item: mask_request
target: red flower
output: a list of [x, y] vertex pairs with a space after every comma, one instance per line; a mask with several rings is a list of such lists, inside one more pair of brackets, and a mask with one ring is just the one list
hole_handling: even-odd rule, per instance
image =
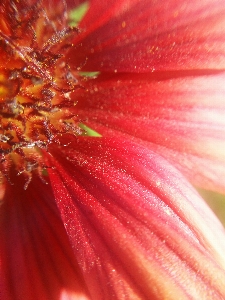
[[[79, 29], [67, 27], [67, 11], [83, 1], [68, 1], [67, 6], [61, 1], [4, 1], [0, 5], [2, 18], [0, 22], [0, 101], [1, 119], [0, 138], [1, 160], [1, 245], [1, 298], [8, 300], [26, 299], [223, 299], [225, 295], [225, 249], [224, 230], [212, 213], [188, 181], [200, 186], [221, 192], [225, 190], [224, 175], [224, 109], [225, 23], [225, 8], [222, 0], [198, 2], [169, 0], [164, 6], [161, 1], [110, 0], [105, 3], [97, 0], [90, 1], [90, 8], [79, 25]], [[83, 136], [86, 126], [96, 130], [102, 137]], [[83, 76], [84, 72], [101, 72], [90, 78]]]

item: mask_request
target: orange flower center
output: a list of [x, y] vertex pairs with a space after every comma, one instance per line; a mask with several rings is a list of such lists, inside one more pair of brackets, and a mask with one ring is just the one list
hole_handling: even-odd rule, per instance
[[1, 120], [0, 131], [0, 151], [1, 167], [0, 172], [9, 179], [11, 166], [13, 164], [18, 174], [24, 173], [27, 178], [25, 189], [31, 179], [31, 172], [36, 171], [42, 177], [42, 173], [45, 166], [41, 152], [42, 148], [46, 149], [52, 141], [57, 142], [57, 137], [65, 133], [82, 134], [76, 116], [71, 108], [76, 104], [69, 95], [79, 87], [77, 71], [69, 66], [65, 56], [72, 43], [72, 38], [78, 29], [67, 26], [66, 10], [62, 2], [57, 4], [57, 8], [51, 11], [40, 2], [26, 1], [3, 1], [0, 5], [1, 16], [0, 25], [0, 116]]

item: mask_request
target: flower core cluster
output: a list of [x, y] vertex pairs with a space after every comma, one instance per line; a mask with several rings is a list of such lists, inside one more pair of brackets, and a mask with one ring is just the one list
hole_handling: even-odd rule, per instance
[[67, 26], [66, 8], [63, 2], [52, 12], [39, 1], [25, 5], [24, 1], [3, 1], [0, 5], [0, 9], [2, 17], [0, 23], [0, 117], [1, 121], [0, 130], [0, 156], [2, 177], [7, 177], [9, 181], [11, 165], [15, 165], [17, 174], [24, 173], [27, 178], [26, 187], [31, 179], [32, 171], [36, 171], [41, 176], [44, 166], [39, 148], [47, 149], [48, 144], [56, 140], [58, 136], [64, 133], [81, 134], [76, 117], [69, 109], [76, 104], [70, 99], [70, 94], [79, 87], [77, 72], [71, 69], [65, 58], [65, 54], [72, 44], [72, 38], [78, 29]]

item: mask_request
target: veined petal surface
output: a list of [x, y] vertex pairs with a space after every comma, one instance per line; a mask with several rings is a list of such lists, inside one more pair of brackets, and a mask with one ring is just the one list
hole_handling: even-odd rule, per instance
[[224, 230], [209, 209], [179, 172], [158, 155], [141, 146], [120, 139], [84, 138], [76, 139], [67, 137], [65, 141], [70, 142], [70, 146], [65, 148], [63, 157], [57, 147], [50, 148], [51, 155], [49, 159], [55, 166], [56, 170], [49, 170], [51, 182], [53, 188], [56, 201], [75, 254], [90, 292], [93, 299], [200, 299], [222, 299], [225, 294], [224, 252], [225, 248]]
[[33, 178], [27, 190], [24, 190], [24, 182], [23, 178], [17, 178], [11, 187], [8, 183], [4, 191], [1, 185], [0, 229], [0, 288], [1, 286], [0, 298], [6, 300], [61, 300], [65, 299], [78, 300], [89, 300], [88, 294], [78, 266], [73, 254], [64, 228], [58, 211], [54, 201], [54, 197], [49, 186], [41, 182], [39, 178]]
[[119, 136], [131, 139], [139, 139], [138, 143], [143, 143], [148, 147], [155, 150], [176, 165], [195, 184], [215, 190], [225, 191], [225, 182], [219, 179], [225, 177], [225, 120], [224, 116], [225, 112], [224, 102], [225, 96], [224, 84], [225, 78], [225, 73], [196, 72], [195, 76], [186, 72], [174, 72], [168, 73], [160, 72], [152, 74], [120, 74], [112, 75], [102, 74], [97, 79], [89, 80], [86, 84], [87, 92], [77, 96], [78, 102], [75, 108], [83, 122], [104, 136]]
[[90, 71], [125, 72], [146, 72], [158, 70], [184, 70], [207, 69], [225, 69], [225, 57], [224, 53], [225, 41], [225, 8], [223, 0], [187, 1], [170, 0], [162, 4], [161, 0], [125, 1], [108, 1], [104, 4], [100, 1], [96, 0], [90, 2], [90, 8], [86, 16], [80, 24], [81, 34], [78, 38], [74, 40], [74, 49], [71, 49], [70, 58], [73, 63], [84, 70]]

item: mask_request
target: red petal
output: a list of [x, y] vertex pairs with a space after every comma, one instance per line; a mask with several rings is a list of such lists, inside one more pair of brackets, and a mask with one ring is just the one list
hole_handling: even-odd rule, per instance
[[225, 77], [224, 73], [210, 75], [196, 74], [197, 76], [190, 76], [186, 73], [177, 73], [178, 78], [168, 73], [156, 73], [149, 75], [132, 74], [102, 76], [88, 83], [87, 87], [88, 91], [77, 97], [78, 103], [76, 107], [76, 111], [83, 122], [105, 136], [129, 135], [150, 142], [147, 146], [154, 149], [173, 162], [179, 168], [196, 184], [221, 191], [225, 191], [225, 182], [219, 178], [225, 178], [225, 117], [225, 107], [224, 103], [225, 95], [224, 81]]
[[[42, 1], [45, 7], [46, 6], [51, 8], [52, 6], [49, 5], [58, 5], [59, 7], [59, 3], [61, 5], [66, 5], [69, 9], [73, 9], [78, 6], [84, 2], [87, 2], [84, 0], [67, 0], [63, 1], [59, 0], [42, 0]], [[30, 1], [32, 0], [28, 0]]]
[[75, 140], [69, 137], [65, 140], [71, 144], [63, 149], [51, 148], [51, 161], [55, 165], [55, 169], [50, 170], [50, 176], [57, 203], [76, 256], [84, 275], [93, 299], [220, 299], [225, 293], [224, 279], [225, 275], [221, 268], [225, 265], [224, 256], [225, 247], [224, 236], [224, 231], [204, 202], [192, 189], [179, 173], [174, 169], [162, 158], [140, 146], [124, 142], [119, 139], [112, 140], [93, 138]]
[[13, 186], [7, 185], [4, 197], [1, 204], [0, 227], [0, 233], [1, 239], [0, 248], [1, 270], [1, 299], [8, 300], [58, 300], [67, 293], [71, 295], [71, 299], [90, 299], [86, 296], [83, 280], [76, 262], [73, 255], [66, 233], [61, 221], [59, 214], [54, 202], [54, 197], [49, 186], [47, 186], [38, 179], [33, 178], [26, 192], [23, 188], [24, 182], [18, 177]]
[[74, 42], [76, 47], [71, 51], [70, 60], [78, 67], [83, 65], [83, 70], [94, 71], [142, 72], [160, 70], [197, 69], [203, 69], [207, 68], [216, 69], [224, 69], [225, 65], [225, 56], [224, 52], [225, 42], [225, 8], [223, 0], [208, 0], [201, 2], [200, 1], [188, 0], [183, 1], [171, 0], [162, 5], [161, 0], [153, 1], [146, 0], [140, 1], [108, 1], [103, 3], [97, 0], [91, 2], [90, 9], [86, 17], [81, 25], [82, 33]]
[[85, 29], [85, 32], [82, 32], [82, 36], [86, 36], [97, 29], [104, 25], [113, 18], [118, 15], [125, 10], [127, 10], [127, 7], [134, 5], [137, 1], [138, 0], [108, 0], [107, 2], [103, 2], [100, 0], [91, 0], [90, 2], [89, 0], [90, 6], [90, 7], [79, 25], [82, 29]]

